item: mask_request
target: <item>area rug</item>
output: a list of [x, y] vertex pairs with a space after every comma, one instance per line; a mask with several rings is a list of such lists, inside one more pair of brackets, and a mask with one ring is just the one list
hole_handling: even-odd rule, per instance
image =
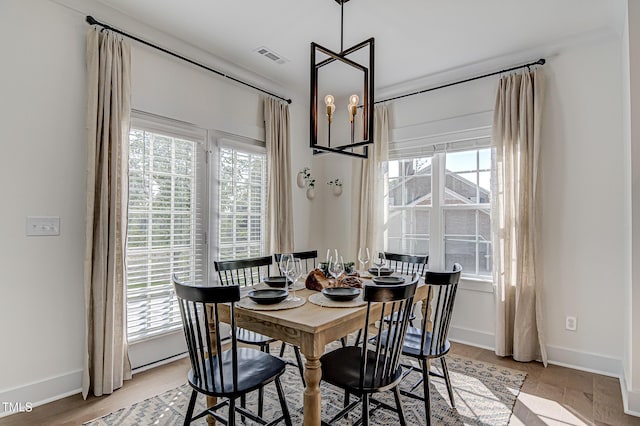
[[[456, 409], [451, 408], [443, 379], [435, 378], [431, 381], [432, 425], [507, 425], [511, 416], [513, 407], [525, 379], [526, 373], [450, 354], [447, 361], [454, 394]], [[187, 384], [84, 424], [89, 426], [124, 425], [173, 425], [182, 424], [191, 393], [190, 385]], [[298, 371], [295, 367], [289, 367], [282, 378], [293, 425], [302, 425], [302, 386]], [[343, 392], [322, 381], [322, 418], [328, 420], [342, 408]], [[408, 397], [401, 398], [408, 425], [426, 425], [424, 403]], [[281, 412], [274, 383], [265, 387], [265, 419], [278, 417]], [[395, 413], [380, 409], [371, 418], [373, 425], [393, 425], [399, 423]], [[421, 375], [413, 371], [401, 384], [401, 389], [408, 389]], [[361, 409], [357, 408], [339, 424], [348, 425], [359, 418]], [[379, 399], [395, 407], [392, 392], [385, 392]], [[257, 403], [257, 392], [247, 398], [248, 408], [255, 410]], [[205, 396], [198, 395], [196, 413], [204, 409]], [[202, 419], [192, 424], [207, 425], [206, 421]], [[441, 363], [436, 361], [431, 368], [437, 370]], [[418, 386], [417, 393], [421, 394], [422, 386]], [[247, 419], [246, 425], [255, 424]]]

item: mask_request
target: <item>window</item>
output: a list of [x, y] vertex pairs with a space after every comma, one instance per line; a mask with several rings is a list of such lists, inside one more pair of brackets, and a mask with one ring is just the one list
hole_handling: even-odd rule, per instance
[[461, 264], [466, 275], [490, 276], [492, 271], [491, 266], [491, 223], [490, 219], [491, 159], [491, 148], [486, 149], [449, 153], [445, 155], [444, 203], [441, 207], [444, 224], [444, 249], [445, 265], [451, 265], [456, 262]]
[[255, 257], [264, 255], [264, 221], [266, 214], [266, 157], [264, 149], [256, 148], [250, 145], [228, 144], [223, 143], [220, 148], [218, 165], [219, 175], [219, 217], [218, 240], [218, 258], [222, 260]]
[[490, 200], [492, 148], [483, 148], [441, 153], [416, 158], [396, 159], [388, 162], [387, 186], [388, 194], [387, 249], [393, 252], [430, 255], [429, 264], [437, 268], [450, 267], [455, 261], [462, 265], [464, 275], [488, 279], [492, 273], [491, 246]]
[[129, 148], [129, 183], [128, 228], [126, 260], [127, 300], [127, 334], [130, 342], [177, 329], [182, 325], [171, 279], [173, 272], [189, 282], [201, 282], [205, 280], [206, 254], [205, 216], [203, 209], [205, 163], [202, 135], [166, 126], [155, 127], [149, 124], [134, 122], [130, 131]]

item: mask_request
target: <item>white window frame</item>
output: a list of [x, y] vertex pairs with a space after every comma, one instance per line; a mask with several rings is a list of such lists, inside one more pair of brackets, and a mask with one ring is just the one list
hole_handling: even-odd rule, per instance
[[[389, 160], [404, 160], [425, 157], [432, 157], [432, 204], [430, 208], [429, 267], [435, 270], [442, 270], [451, 265], [445, 265], [444, 215], [442, 209], [441, 202], [444, 198], [445, 169], [442, 165], [446, 152], [464, 151], [491, 147], [490, 139], [493, 116], [493, 111], [482, 111], [476, 113], [413, 124], [391, 129], [389, 148]], [[469, 289], [485, 292], [492, 292], [491, 284], [493, 280], [491, 276], [470, 274], [463, 270], [462, 280]], [[386, 248], [387, 240], [386, 235], [384, 243]]]
[[[220, 224], [219, 190], [220, 186], [219, 161], [220, 149], [224, 147], [262, 154], [266, 155], [266, 146], [265, 142], [220, 131], [210, 132], [209, 138], [208, 161], [210, 166], [208, 180], [210, 184], [209, 203], [210, 220], [209, 225], [209, 233], [210, 237], [208, 243], [210, 259], [209, 266], [209, 276], [211, 281], [217, 281], [217, 274], [214, 269], [213, 265], [213, 261], [219, 259], [220, 252], [218, 231]], [[263, 188], [263, 195], [265, 202], [264, 209], [266, 218], [266, 196], [269, 176], [268, 161], [265, 170], [265, 184]], [[266, 222], [262, 227], [262, 240], [264, 245], [266, 235], [264, 234], [266, 227]], [[266, 248], [263, 244], [262, 251], [263, 255], [266, 255]]]
[[[131, 129], [138, 129], [153, 133], [194, 141], [199, 145], [203, 160], [197, 179], [201, 182], [197, 198], [204, 206], [208, 205], [208, 167], [206, 160], [207, 131], [199, 128], [191, 124], [135, 110], [131, 113]], [[180, 355], [186, 353], [186, 346], [180, 324], [167, 330], [148, 334], [137, 338], [129, 342], [129, 354], [133, 368], [143, 370], [148, 365], [164, 359]], [[208, 268], [209, 258], [206, 241], [207, 235], [207, 224], [210, 220], [208, 209], [203, 208], [201, 212], [204, 233], [203, 258], [206, 264], [203, 268], [203, 282], [208, 281]]]

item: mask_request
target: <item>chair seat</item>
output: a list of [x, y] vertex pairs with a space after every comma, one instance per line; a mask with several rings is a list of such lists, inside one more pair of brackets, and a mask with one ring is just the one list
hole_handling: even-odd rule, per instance
[[[284, 372], [286, 364], [282, 359], [258, 350], [249, 348], [237, 348], [237, 386], [234, 386], [233, 377], [232, 350], [222, 352], [222, 376], [224, 383], [220, 380], [218, 360], [218, 356], [214, 356], [211, 363], [206, 361], [206, 380], [196, 378], [193, 369], [189, 370], [188, 377], [190, 385], [200, 392], [213, 396], [225, 396], [232, 397], [252, 391], [272, 381]], [[212, 366], [215, 374], [210, 374]], [[215, 378], [212, 384], [212, 377]]]
[[237, 328], [236, 333], [236, 337], [239, 342], [247, 344], [258, 345], [264, 345], [272, 343], [276, 341], [276, 339], [242, 328]]
[[[357, 395], [365, 393], [383, 392], [395, 386], [401, 381], [402, 375], [402, 369], [398, 368], [390, 377], [383, 381], [380, 381], [381, 371], [377, 372], [376, 377], [373, 376], [374, 371], [367, 371], [364, 381], [363, 386], [361, 386], [360, 379], [360, 371], [362, 358], [360, 347], [348, 346], [331, 351], [320, 358], [322, 369], [322, 380], [346, 390], [351, 393]], [[371, 361], [376, 356], [374, 351], [369, 350], [367, 355]]]
[[[420, 358], [421, 356], [422, 328], [408, 327], [406, 333], [402, 351], [403, 355], [405, 355]], [[425, 357], [439, 357], [449, 352], [450, 348], [450, 343], [447, 338], [443, 347], [431, 349], [432, 333], [427, 331], [423, 352]]]

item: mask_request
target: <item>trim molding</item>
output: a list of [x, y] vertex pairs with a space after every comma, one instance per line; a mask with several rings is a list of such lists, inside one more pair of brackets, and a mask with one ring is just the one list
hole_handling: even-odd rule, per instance
[[620, 383], [623, 402], [624, 412], [629, 415], [636, 416], [640, 416], [640, 391], [630, 390], [627, 383], [624, 375], [620, 375]]
[[455, 342], [478, 347], [489, 350], [494, 350], [495, 337], [494, 333], [460, 327], [457, 327], [451, 324], [449, 334], [449, 339]]
[[587, 352], [582, 352], [567, 348], [547, 345], [547, 350], [549, 363], [561, 366], [618, 378], [622, 377], [622, 360], [617, 358], [610, 357], [605, 355]]
[[[0, 391], [0, 401], [4, 402], [19, 403], [24, 404], [30, 402], [33, 408], [53, 401], [77, 394], [81, 392], [82, 374], [83, 370], [79, 369], [73, 371], [39, 381], [32, 382], [24, 385]], [[8, 416], [16, 413], [5, 411], [4, 403], [0, 408], [0, 417]]]
[[[567, 348], [547, 345], [549, 363], [556, 365], [618, 378], [623, 382], [622, 363], [621, 359], [610, 357], [605, 355], [587, 352], [582, 352]], [[494, 333], [484, 331], [458, 327], [452, 324], [449, 337], [451, 341], [483, 348], [483, 349], [494, 350], [495, 346], [495, 337]], [[634, 413], [640, 413], [640, 392], [627, 390], [625, 384], [622, 391], [625, 402], [625, 412], [634, 415], [640, 415]]]

